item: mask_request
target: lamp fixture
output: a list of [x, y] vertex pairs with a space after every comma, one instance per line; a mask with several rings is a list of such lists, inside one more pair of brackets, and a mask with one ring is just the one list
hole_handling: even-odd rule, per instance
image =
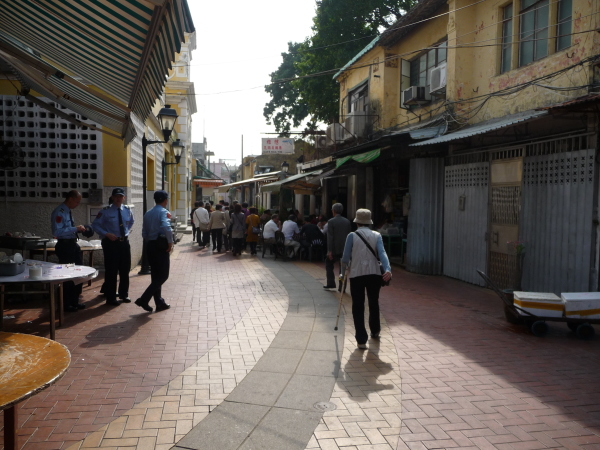
[[172, 105], [165, 105], [159, 112], [157, 116], [159, 123], [160, 123], [164, 138], [163, 143], [168, 141], [178, 116], [176, 111], [170, 107]]

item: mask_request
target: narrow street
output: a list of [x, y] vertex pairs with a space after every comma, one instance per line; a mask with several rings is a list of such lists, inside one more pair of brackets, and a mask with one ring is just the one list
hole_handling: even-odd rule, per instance
[[[88, 309], [66, 316], [66, 324], [57, 330], [57, 340], [68, 347], [72, 355], [72, 366], [58, 383], [19, 405], [20, 439], [24, 449], [134, 448], [143, 449], [268, 448], [279, 449], [409, 449], [446, 448], [475, 449], [600, 448], [600, 338], [582, 342], [563, 324], [552, 324], [546, 338], [536, 338], [523, 327], [505, 322], [500, 301], [492, 291], [443, 277], [415, 275], [395, 267], [392, 285], [381, 290], [383, 326], [381, 341], [370, 340], [368, 351], [356, 349], [351, 315], [341, 317], [339, 331], [334, 331], [339, 295], [322, 290], [325, 274], [323, 263], [273, 261], [272, 256], [231, 258], [231, 254], [197, 250], [188, 236], [177, 246], [171, 260], [171, 275], [162, 292], [172, 309], [149, 315], [132, 303], [108, 308], [99, 294], [101, 279], [83, 290]], [[9, 303], [4, 315], [16, 317], [5, 321], [5, 330], [47, 335], [47, 313], [31, 303]], [[134, 270], [130, 295], [134, 301], [146, 287], [150, 277], [138, 276]], [[343, 308], [350, 314], [350, 298], [346, 294]]]

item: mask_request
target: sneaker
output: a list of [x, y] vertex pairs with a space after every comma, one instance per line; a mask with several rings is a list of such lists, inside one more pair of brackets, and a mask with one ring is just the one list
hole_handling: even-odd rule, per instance
[[374, 339], [378, 340], [379, 338], [380, 340], [380, 334], [378, 333], [374, 334], [371, 334], [371, 338]]
[[366, 344], [357, 344], [357, 346], [358, 348], [363, 350], [368, 348]]
[[331, 291], [335, 291], [337, 290], [336, 286], [330, 286], [324, 285], [323, 288], [325, 290]]
[[131, 299], [128, 297], [121, 297], [119, 298], [122, 303], [131, 303]]

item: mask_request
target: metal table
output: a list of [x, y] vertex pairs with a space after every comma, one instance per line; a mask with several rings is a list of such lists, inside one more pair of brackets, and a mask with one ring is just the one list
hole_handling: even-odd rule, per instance
[[67, 348], [62, 344], [40, 337], [24, 334], [0, 332], [0, 410], [4, 410], [4, 449], [9, 450], [15, 450], [19, 448], [17, 431], [18, 423], [17, 404], [26, 399], [49, 387], [63, 376], [70, 364], [71, 356]]
[[42, 238], [38, 236], [24, 237], [0, 236], [0, 248], [5, 248], [13, 250], [21, 250], [21, 251], [25, 259], [25, 251], [28, 250], [30, 251], [30, 257], [32, 250], [39, 247], [43, 248], [44, 261], [47, 259], [47, 251], [46, 246], [49, 240], [46, 238]]
[[22, 284], [41, 283], [48, 289], [39, 291], [29, 290], [18, 292], [10, 292], [14, 295], [38, 293], [49, 293], [50, 321], [50, 339], [55, 340], [55, 330], [56, 310], [55, 291], [58, 286], [59, 293], [58, 297], [59, 303], [59, 325], [62, 326], [64, 318], [63, 297], [63, 291], [62, 287], [64, 282], [73, 281], [77, 284], [93, 279], [98, 275], [98, 271], [92, 267], [82, 266], [55, 264], [47, 262], [42, 262], [34, 260], [26, 260], [26, 264], [35, 264], [42, 267], [43, 276], [33, 279], [29, 277], [29, 265], [27, 265], [25, 271], [20, 274], [12, 276], [0, 276], [0, 330], [2, 330], [5, 295], [5, 286], [9, 284]]

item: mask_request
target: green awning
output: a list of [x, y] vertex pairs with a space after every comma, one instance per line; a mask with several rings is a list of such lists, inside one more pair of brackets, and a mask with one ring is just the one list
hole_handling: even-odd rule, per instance
[[[184, 33], [193, 33], [194, 27], [186, 0], [20, 0], [3, 2], [0, 11], [0, 57], [14, 68], [26, 87], [41, 88], [42, 94], [53, 93], [52, 100], [77, 112], [78, 102], [89, 106], [87, 116], [92, 117], [90, 109], [111, 119], [113, 123], [97, 121], [130, 139], [134, 136], [131, 113], [144, 122], [163, 91], [169, 69], [185, 38]], [[111, 106], [104, 109], [105, 102]]]
[[363, 163], [367, 163], [371, 162], [380, 156], [380, 149], [376, 149], [371, 151], [355, 155], [346, 156], [336, 160], [336, 169], [351, 159], [358, 162]]

